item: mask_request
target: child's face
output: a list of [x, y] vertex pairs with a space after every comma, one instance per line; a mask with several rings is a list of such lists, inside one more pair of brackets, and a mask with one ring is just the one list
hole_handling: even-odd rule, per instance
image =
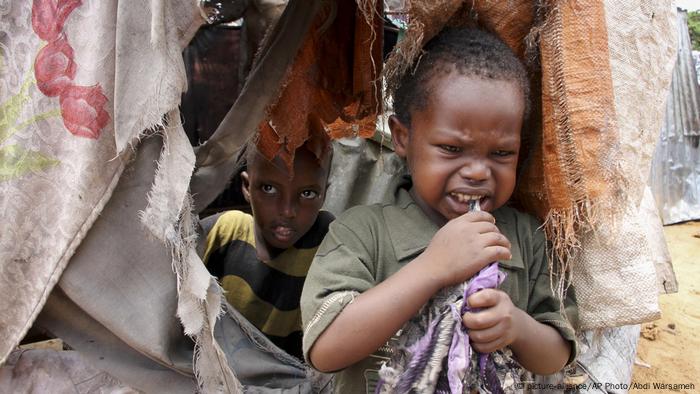
[[251, 204], [257, 234], [262, 235], [266, 248], [286, 249], [295, 244], [312, 226], [324, 201], [330, 158], [326, 157], [319, 163], [313, 154], [305, 149], [300, 149], [295, 152], [294, 167], [294, 176], [290, 177], [289, 171], [278, 156], [272, 163], [256, 152], [249, 161], [247, 171], [242, 172], [244, 198]]
[[412, 195], [421, 207], [435, 222], [442, 224], [469, 211], [468, 200], [479, 198], [481, 210], [492, 211], [506, 203], [514, 190], [524, 108], [522, 93], [515, 82], [492, 80], [460, 75], [453, 72], [429, 83], [431, 90], [429, 100], [425, 109], [411, 113], [411, 131], [393, 116], [390, 121], [396, 154], [406, 159], [413, 182]]

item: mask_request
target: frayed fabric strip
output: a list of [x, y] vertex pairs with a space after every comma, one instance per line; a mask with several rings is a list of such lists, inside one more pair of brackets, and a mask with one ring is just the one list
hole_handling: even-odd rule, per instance
[[[158, 168], [152, 188], [148, 196], [148, 205], [140, 216], [142, 224], [157, 238], [170, 248], [172, 255], [172, 268], [177, 277], [178, 301], [177, 313], [186, 334], [195, 340], [194, 362], [194, 372], [202, 392], [221, 393], [237, 393], [242, 391], [242, 386], [231, 370], [224, 354], [214, 339], [214, 328], [216, 320], [222, 312], [222, 290], [216, 281], [208, 272], [195, 250], [196, 235], [192, 211], [192, 201], [188, 192], [189, 182], [194, 166], [194, 154], [181, 126], [166, 127], [163, 133], [164, 145], [158, 163]], [[173, 110], [168, 114], [167, 119], [179, 119], [179, 110]]]

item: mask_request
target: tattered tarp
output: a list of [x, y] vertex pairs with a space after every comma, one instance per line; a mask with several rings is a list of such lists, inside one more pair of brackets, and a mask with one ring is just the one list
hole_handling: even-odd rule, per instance
[[[0, 354], [2, 362], [42, 311], [36, 324], [58, 335], [95, 365], [136, 389], [146, 391], [191, 392], [197, 389], [207, 392], [269, 391], [320, 392], [330, 389], [328, 377], [317, 374], [277, 348], [232, 309], [222, 309], [220, 288], [195, 253], [197, 234], [188, 189], [195, 156], [179, 123], [178, 104], [186, 83], [181, 51], [203, 21], [195, 2], [150, 2], [150, 7], [134, 9], [118, 2], [37, 0], [30, 4], [10, 5], [2, 19], [3, 43], [2, 130], [2, 209], [9, 214], [2, 236]], [[256, 130], [280, 90], [280, 83], [322, 4], [333, 4], [320, 1], [295, 1], [289, 6], [261, 52], [261, 63], [254, 69], [233, 114], [253, 127], [234, 129], [243, 141]], [[344, 84], [335, 93], [348, 98], [340, 110], [360, 98], [359, 115], [366, 115], [361, 85], [349, 84], [353, 90], [343, 95]], [[358, 67], [358, 80], [374, 81], [366, 67]], [[350, 13], [350, 18], [360, 21], [349, 26], [363, 26], [365, 13]], [[378, 16], [370, 2], [369, 20]], [[354, 44], [344, 48], [355, 52]], [[348, 32], [335, 28], [335, 34]]]
[[64, 351], [49, 349], [40, 349], [22, 350], [18, 349], [10, 354], [5, 364], [0, 367], [0, 392], [5, 393], [73, 393], [77, 394], [98, 393], [135, 394], [139, 392], [116, 380], [108, 374], [86, 363], [79, 353], [75, 351]]
[[258, 54], [248, 81], [233, 107], [212, 137], [197, 149], [197, 170], [193, 176], [191, 188], [197, 210], [201, 211], [223, 190], [235, 169], [236, 152], [248, 139], [257, 135], [259, 148], [266, 157], [271, 158], [278, 153], [289, 166], [293, 158], [293, 152], [313, 133], [327, 133], [333, 138], [356, 136], [368, 137], [374, 135], [376, 118], [380, 111], [380, 85], [378, 81], [382, 66], [382, 2], [372, 1], [339, 0], [332, 2], [290, 2], [281, 18], [265, 40]]
[[664, 224], [671, 224], [689, 220], [700, 219], [700, 87], [697, 82], [696, 69], [691, 52], [692, 51], [687, 23], [687, 11], [678, 10], [678, 25], [679, 47], [670, 90], [666, 105], [665, 117], [651, 167], [649, 182]]
[[[10, 4], [0, 22], [3, 44], [0, 138], [3, 171], [1, 207], [7, 214], [8, 231], [2, 231], [0, 278], [2, 325], [0, 329], [0, 356], [5, 359], [46, 303], [38, 322], [56, 332], [91, 361], [125, 383], [148, 392], [167, 386], [174, 391], [190, 391], [199, 385], [204, 391], [270, 390], [304, 392], [327, 389], [327, 377], [314, 375], [304, 366], [280, 352], [229, 309], [214, 327], [220, 308], [220, 291], [194, 252], [196, 237], [187, 186], [196, 159], [178, 122], [177, 106], [185, 83], [181, 51], [202, 21], [193, 3], [155, 1], [137, 10], [115, 1], [36, 1], [32, 4]], [[666, 90], [674, 52], [674, 11], [661, 1], [639, 0], [622, 4], [609, 2], [543, 2], [543, 8], [532, 9], [532, 3], [485, 1], [472, 6], [481, 22], [493, 21], [495, 26], [520, 26], [514, 10], [525, 10], [544, 19], [529, 18], [554, 29], [579, 28], [573, 36], [558, 36], [540, 45], [575, 45], [558, 55], [569, 54], [566, 64], [587, 64], [573, 48], [601, 40], [601, 27], [606, 26], [609, 60], [591, 65], [592, 71], [609, 62], [610, 77], [571, 79], [566, 94], [596, 95], [590, 87], [611, 82], [615, 100], [611, 103], [608, 89], [595, 105], [618, 129], [623, 161], [625, 191], [617, 200], [633, 218], [628, 227], [638, 238], [609, 238], [606, 250], [583, 234], [582, 251], [604, 251], [596, 258], [583, 254], [575, 265], [590, 275], [573, 272], [573, 279], [584, 278], [577, 288], [590, 290], [589, 297], [581, 297], [582, 318], [592, 327], [623, 324], [656, 316], [652, 265], [643, 247], [619, 249], [615, 245], [644, 245], [658, 240], [639, 233], [637, 212], [648, 170], [649, 159], [665, 95], [650, 94]], [[234, 151], [250, 138], [266, 116], [273, 112], [289, 69], [321, 8], [334, 2], [292, 0], [264, 44], [243, 91], [211, 140], [197, 150], [197, 169], [190, 185], [197, 211], [204, 207], [223, 189], [233, 170]], [[358, 111], [361, 95], [349, 95], [342, 116], [352, 115], [349, 131], [359, 130], [366, 112]], [[596, 119], [577, 136], [594, 136], [603, 129]], [[566, 100], [553, 103], [553, 110], [572, 109]], [[615, 174], [590, 170], [574, 173], [594, 176]], [[374, 10], [374, 2], [362, 1], [358, 10]], [[592, 143], [590, 147], [615, 150], [616, 146]], [[363, 179], [365, 190], [375, 189], [371, 178]], [[347, 199], [338, 209], [366, 200]], [[591, 187], [585, 198], [601, 197]], [[570, 198], [569, 208], [586, 202]], [[581, 180], [568, 178], [562, 185], [570, 186]], [[566, 152], [589, 151], [578, 145]], [[553, 133], [550, 143], [566, 148], [555, 138]]]
[[[193, 2], [152, 1], [144, 8], [117, 1], [37, 0], [9, 3], [2, 7], [0, 22], [2, 57], [0, 96], [0, 208], [5, 213], [0, 245], [0, 361], [4, 361], [41, 312], [54, 328], [72, 339], [69, 344], [78, 350], [98, 348], [104, 353], [91, 353], [96, 359], [143, 371], [141, 382], [148, 386], [162, 382], [188, 392], [198, 384], [208, 391], [222, 390], [235, 391], [239, 386], [213, 337], [214, 323], [220, 311], [221, 290], [196, 256], [187, 189], [194, 164], [194, 153], [179, 123], [177, 108], [186, 84], [181, 51], [204, 20]], [[139, 141], [150, 133], [163, 135], [163, 142], [149, 158], [145, 172], [128, 172], [143, 143]], [[120, 184], [127, 188], [115, 199], [111, 197]], [[132, 188], [134, 180], [147, 182]], [[114, 210], [110, 216], [105, 210], [109, 204]], [[125, 369], [114, 368], [116, 376]]]

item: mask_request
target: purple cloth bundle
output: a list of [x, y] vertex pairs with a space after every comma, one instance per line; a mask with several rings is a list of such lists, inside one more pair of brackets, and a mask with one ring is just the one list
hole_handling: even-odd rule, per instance
[[[469, 296], [485, 288], [495, 288], [502, 283], [506, 275], [498, 269], [498, 263], [494, 262], [484, 268], [473, 278], [465, 288], [461, 310], [457, 311], [455, 304], [450, 305], [452, 312], [452, 316], [455, 320], [455, 328], [450, 349], [448, 354], [447, 373], [451, 393], [462, 393], [463, 387], [462, 383], [469, 369], [471, 350], [468, 333], [462, 323], [462, 315], [466, 312], [477, 310], [469, 307], [467, 300]], [[499, 381], [492, 369], [493, 364], [488, 354], [479, 354], [479, 365], [481, 378], [485, 381], [492, 393], [502, 392]]]
[[[385, 381], [381, 380], [376, 392], [387, 391], [401, 393], [426, 390], [429, 386], [437, 393], [447, 392], [454, 393], [463, 393], [465, 379], [470, 370], [471, 350], [468, 333], [462, 322], [462, 316], [465, 312], [477, 310], [469, 307], [466, 301], [469, 296], [485, 288], [496, 288], [505, 278], [505, 274], [498, 269], [498, 263], [494, 262], [484, 268], [468, 282], [464, 289], [462, 302], [450, 303], [445, 313], [441, 313], [430, 321], [424, 334], [407, 349], [410, 356], [393, 389], [384, 386]], [[502, 389], [490, 354], [479, 354], [479, 377], [491, 393], [503, 393]], [[441, 347], [447, 351], [437, 350]]]

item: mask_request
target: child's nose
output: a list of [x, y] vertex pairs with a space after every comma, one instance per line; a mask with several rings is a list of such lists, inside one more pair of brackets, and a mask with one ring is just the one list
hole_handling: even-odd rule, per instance
[[474, 160], [464, 164], [460, 169], [459, 173], [462, 178], [474, 182], [481, 182], [487, 180], [490, 176], [490, 169], [487, 164], [483, 161], [479, 160]]
[[281, 203], [281, 212], [283, 217], [288, 218], [292, 218], [296, 217], [297, 211], [297, 205], [295, 201], [291, 198], [285, 198]]

